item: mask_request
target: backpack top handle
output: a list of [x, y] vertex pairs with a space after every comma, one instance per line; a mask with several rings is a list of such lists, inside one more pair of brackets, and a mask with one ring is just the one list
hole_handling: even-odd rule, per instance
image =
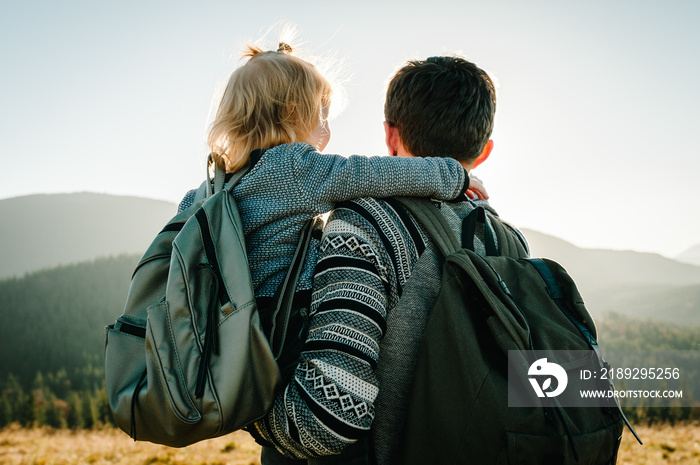
[[486, 219], [486, 213], [484, 207], [478, 206], [465, 217], [462, 223], [462, 247], [476, 253], [474, 242], [476, 235], [478, 225], [482, 226], [484, 234], [484, 243], [486, 256], [499, 256], [498, 248], [493, 234], [489, 228]]

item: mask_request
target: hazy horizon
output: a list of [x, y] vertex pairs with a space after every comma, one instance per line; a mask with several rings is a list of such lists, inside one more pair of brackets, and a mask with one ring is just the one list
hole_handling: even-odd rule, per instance
[[408, 59], [458, 52], [488, 71], [499, 85], [493, 157], [474, 173], [483, 179], [501, 216], [516, 225], [559, 237], [580, 247], [655, 252], [672, 258], [700, 242], [700, 215], [695, 207], [700, 187], [694, 178], [700, 167], [694, 134], [700, 119], [700, 93], [697, 88], [700, 4], [692, 2], [589, 2], [571, 5], [552, 1], [517, 2], [512, 0], [486, 4], [447, 2], [358, 2], [352, 6], [328, 4], [292, 5], [276, 1], [239, 7], [228, 2], [211, 2], [193, 7], [165, 2], [104, 4], [34, 1], [3, 5], [0, 17], [0, 44], [5, 64], [2, 77], [0, 199], [38, 193], [93, 192], [150, 198], [175, 202], [204, 179], [205, 135], [220, 87], [238, 64], [242, 44], [259, 38], [281, 19], [296, 25], [308, 51], [315, 55], [335, 53], [343, 62], [348, 100], [347, 108], [331, 122], [333, 136], [326, 153], [385, 155], [382, 106], [385, 83], [393, 71]]
[[[82, 259], [65, 261], [58, 264], [78, 263], [83, 260], [123, 253], [142, 253], [154, 234], [177, 212], [177, 202], [138, 196], [82, 191], [83, 192], [38, 193], [0, 199], [0, 216], [10, 220], [0, 226], [0, 235], [9, 240], [5, 243], [16, 257], [5, 256], [0, 249], [1, 263], [22, 262], [28, 272], [38, 269], [29, 265], [36, 257], [54, 253], [37, 246], [37, 256], [26, 257], [27, 251], [15, 241], [28, 240], [38, 244], [46, 228], [55, 232], [50, 243], [62, 253], [66, 253], [72, 243], [98, 245], [88, 237], [80, 239], [81, 234], [96, 235], [104, 240], [114, 229], [113, 224], [118, 224], [122, 234], [108, 240], [105, 245], [111, 250], [108, 254], [89, 252]], [[543, 256], [556, 259], [560, 257], [548, 255], [541, 255], [543, 238], [548, 245], [544, 249], [550, 251], [556, 250], [565, 254], [571, 254], [573, 249], [585, 254], [595, 254], [599, 252], [628, 252], [655, 255], [700, 268], [697, 252], [685, 256], [668, 257], [655, 252], [635, 251], [629, 249], [587, 248], [545, 231], [534, 228], [520, 228], [530, 245], [533, 256]], [[23, 207], [30, 213], [24, 218], [14, 217]], [[700, 249], [700, 242], [682, 252], [696, 252]], [[127, 236], [130, 243], [140, 243], [141, 245], [124, 247], [124, 240]], [[576, 260], [583, 261], [591, 259], [593, 255], [582, 255]], [[75, 209], [78, 205], [83, 209], [79, 214]], [[115, 212], [114, 205], [122, 205]], [[63, 235], [54, 235], [61, 230]], [[606, 274], [602, 271], [594, 274]]]

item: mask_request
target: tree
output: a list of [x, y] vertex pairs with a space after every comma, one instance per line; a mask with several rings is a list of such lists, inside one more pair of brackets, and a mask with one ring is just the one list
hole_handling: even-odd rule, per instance
[[34, 390], [38, 390], [43, 391], [46, 387], [43, 374], [39, 371], [37, 371], [32, 385], [32, 389]]
[[51, 395], [51, 397], [46, 400], [43, 405], [43, 424], [56, 428], [62, 428], [66, 426], [63, 410], [62, 406], [66, 403], [58, 400], [55, 395]]
[[9, 402], [9, 414], [8, 423], [20, 421], [19, 414], [24, 401], [24, 394], [20, 384], [18, 378], [12, 374], [9, 374], [6, 381], [3, 396]]
[[116, 427], [116, 422], [115, 422], [109, 406], [109, 403], [105, 388], [103, 387], [98, 393], [97, 401], [98, 415], [99, 420], [105, 424], [109, 424]]
[[50, 381], [49, 386], [53, 393], [54, 392], [59, 399], [66, 399], [70, 390], [71, 386], [71, 382], [68, 376], [67, 372], [65, 368], [61, 368], [54, 375], [50, 375]]
[[27, 394], [23, 395], [18, 405], [16, 416], [17, 421], [23, 426], [30, 427], [36, 423], [37, 419], [36, 396], [35, 391], [31, 390]]
[[84, 391], [82, 397], [82, 408], [81, 406], [82, 414], [82, 421], [84, 428], [93, 428], [97, 421], [97, 412], [94, 401], [93, 397], [89, 391]]
[[82, 428], [84, 424], [83, 409], [83, 404], [81, 399], [77, 392], [71, 391], [68, 396], [68, 410], [66, 418], [66, 426], [72, 429], [78, 429]]
[[0, 429], [8, 425], [13, 421], [12, 414], [12, 407], [7, 390], [5, 390], [0, 398]]

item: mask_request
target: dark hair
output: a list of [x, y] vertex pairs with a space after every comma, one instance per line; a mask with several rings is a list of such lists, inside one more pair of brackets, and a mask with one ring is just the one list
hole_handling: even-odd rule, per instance
[[494, 84], [486, 72], [467, 60], [454, 56], [441, 56], [419, 61], [410, 61], [394, 75], [389, 84], [385, 104], [385, 119], [390, 125], [395, 126], [406, 149], [413, 155], [451, 157], [461, 161], [472, 161], [480, 154], [492, 134], [496, 103]]

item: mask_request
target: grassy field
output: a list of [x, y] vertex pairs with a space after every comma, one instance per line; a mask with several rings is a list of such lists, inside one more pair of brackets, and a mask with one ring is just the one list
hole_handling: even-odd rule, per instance
[[185, 448], [172, 448], [145, 442], [135, 442], [124, 433], [117, 429], [109, 429], [73, 432], [67, 429], [53, 430], [44, 428], [25, 429], [11, 427], [0, 431], [0, 465], [63, 465], [74, 464], [115, 465], [128, 464], [151, 465], [165, 464], [172, 465], [240, 465], [259, 464], [260, 448], [247, 433], [240, 431], [223, 437], [201, 442]]
[[632, 465], [681, 464], [700, 464], [700, 424], [691, 425], [662, 426], [648, 427], [636, 426], [635, 429], [645, 445], [639, 445], [629, 431], [625, 430], [617, 464]]
[[[68, 430], [26, 429], [11, 427], [0, 431], [0, 464], [7, 465], [121, 464], [149, 465], [154, 464], [183, 465], [239, 465], [259, 464], [260, 449], [246, 433], [240, 432], [180, 449], [175, 449], [148, 443], [134, 442], [121, 431], [112, 429], [72, 432]], [[665, 426], [636, 428], [645, 444], [641, 447], [627, 431], [624, 435], [618, 465], [700, 464], [700, 424], [669, 427]]]

